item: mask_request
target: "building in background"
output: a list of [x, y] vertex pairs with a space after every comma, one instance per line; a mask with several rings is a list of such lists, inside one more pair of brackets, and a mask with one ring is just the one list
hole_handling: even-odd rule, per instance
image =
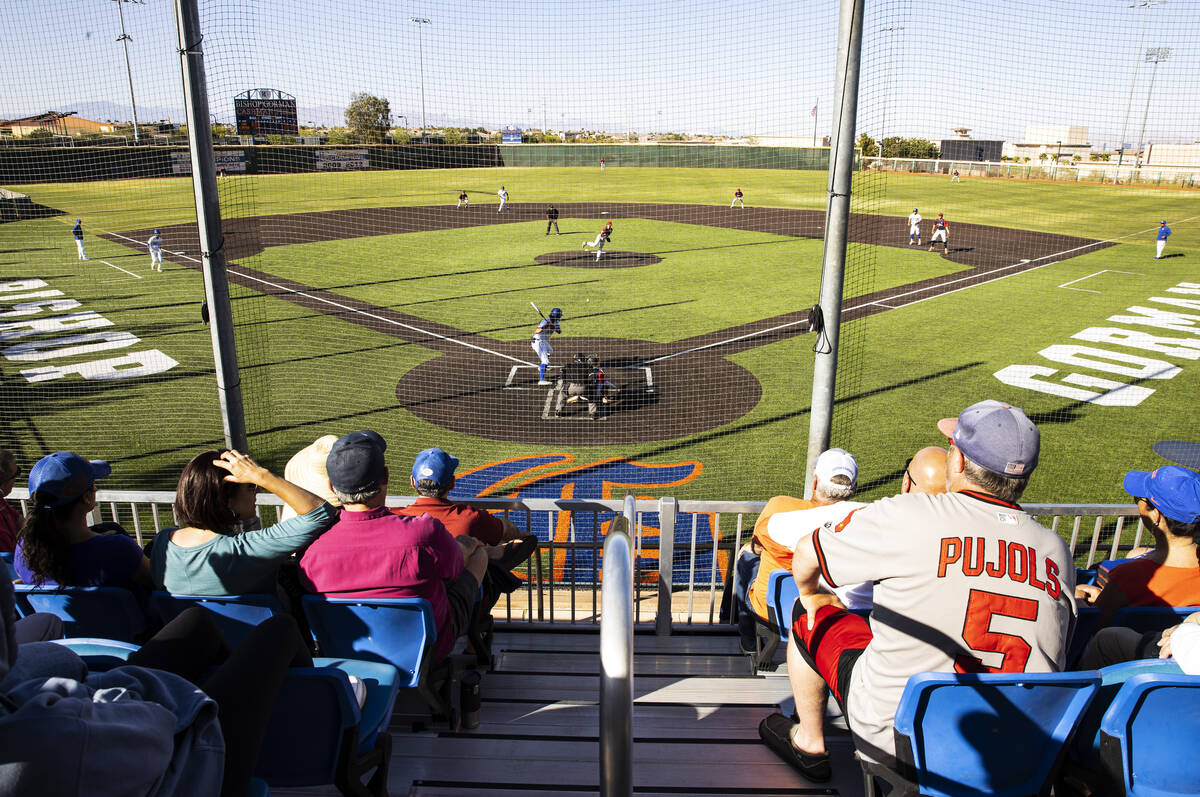
[[1000, 161], [1003, 147], [1005, 142], [1001, 140], [986, 140], [970, 138], [970, 128], [961, 127], [954, 129], [955, 137], [940, 141], [940, 157], [944, 160], [971, 161]]
[[114, 125], [76, 117], [74, 112], [62, 112], [50, 111], [38, 115], [5, 121], [0, 121], [0, 134], [21, 138], [25, 137], [39, 129], [43, 129], [54, 135], [67, 136], [91, 133], [111, 133]]
[[1200, 141], [1189, 144], [1147, 144], [1143, 166], [1155, 165], [1188, 166], [1200, 166]]
[[1068, 125], [1031, 125], [1026, 128], [1024, 140], [1018, 143], [1009, 143], [1005, 145], [1003, 155], [1016, 160], [1042, 160], [1044, 154], [1047, 158], [1056, 157], [1062, 161], [1072, 161], [1077, 155], [1082, 160], [1088, 160], [1094, 148], [1088, 141], [1088, 127]]

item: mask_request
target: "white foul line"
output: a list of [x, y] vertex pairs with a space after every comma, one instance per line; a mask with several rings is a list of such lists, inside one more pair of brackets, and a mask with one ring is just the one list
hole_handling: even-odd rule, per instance
[[[428, 336], [476, 350], [531, 367], [535, 364], [520, 359], [457, 339], [442, 335], [411, 325], [348, 306], [332, 300], [294, 289], [233, 269], [227, 269], [231, 273], [292, 294], [301, 295], [313, 300], [325, 303], [343, 310], [396, 326], [405, 328]], [[186, 255], [181, 256], [199, 264], [201, 261]], [[132, 241], [136, 240], [117, 233], [111, 234]]]
[[113, 268], [123, 272], [135, 278], [140, 279], [142, 278], [142, 276], [132, 272], [101, 259], [99, 262], [103, 263]]
[[1092, 274], [1059, 285], [1058, 287], [1077, 291], [1097, 293], [1101, 293], [1101, 291], [1088, 289], [1072, 288], [1068, 287], [1076, 283], [1104, 273], [1111, 273], [1134, 274], [1134, 272], [1129, 272], [1114, 270], [1104, 269]]

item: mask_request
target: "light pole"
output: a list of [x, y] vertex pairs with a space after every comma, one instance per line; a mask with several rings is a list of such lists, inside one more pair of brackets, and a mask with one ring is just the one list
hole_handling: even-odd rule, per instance
[[126, 33], [123, 18], [123, 11], [122, 6], [124, 2], [136, 2], [143, 5], [143, 0], [114, 0], [117, 5], [121, 31], [121, 35], [115, 40], [123, 43], [131, 102], [135, 143], [140, 141], [138, 126], [138, 122], [128, 47], [131, 37]]
[[[1131, 82], [1131, 86], [1127, 102], [1127, 106], [1121, 139], [1119, 143], [1119, 156], [1116, 173], [1116, 181], [1119, 182], [1121, 165], [1123, 160], [1128, 123], [1140, 60], [1135, 62], [1135, 68]], [[1157, 5], [1165, 5], [1168, 0], [1139, 0], [1139, 2], [1131, 3], [1128, 8], [1143, 7], [1145, 10], [1137, 51], [1141, 53], [1144, 40], [1144, 35], [1150, 7]]]
[[1153, 63], [1152, 75], [1148, 90], [1146, 103], [1138, 141], [1138, 164], [1140, 167], [1142, 148], [1146, 123], [1151, 100], [1154, 82], [1158, 63], [1169, 59], [1172, 48], [1146, 48], [1145, 53], [1145, 61]]
[[418, 28], [420, 63], [421, 93], [422, 123], [421, 134], [421, 140], [424, 141], [426, 123], [425, 108], [425, 90], [423, 64], [423, 39], [421, 26], [431, 24], [430, 20], [426, 18], [411, 17], [409, 21], [417, 24]]

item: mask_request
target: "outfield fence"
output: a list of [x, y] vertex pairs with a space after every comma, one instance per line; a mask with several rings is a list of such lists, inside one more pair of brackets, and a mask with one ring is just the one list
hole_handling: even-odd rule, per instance
[[[729, 617], [729, 594], [738, 552], [753, 536], [753, 524], [766, 502], [682, 500], [665, 497], [634, 500], [632, 521], [627, 528], [633, 547], [634, 622], [655, 627], [660, 634], [679, 628], [708, 627], [721, 624]], [[531, 530], [541, 539], [538, 554], [516, 571], [526, 584], [500, 602], [493, 613], [497, 620], [513, 623], [595, 625], [599, 622], [604, 539], [626, 510], [625, 500], [477, 499], [460, 502], [503, 515], [523, 530]], [[1023, 508], [1067, 542], [1078, 567], [1088, 568], [1149, 542], [1139, 521], [1136, 505], [1028, 504]], [[173, 526], [173, 491], [99, 490], [90, 522], [119, 522], [144, 547], [159, 530]], [[264, 526], [277, 522], [283, 502], [271, 493], [257, 496], [259, 518]], [[395, 509], [415, 502], [416, 496], [388, 496], [387, 505]], [[9, 497], [27, 511], [28, 492], [18, 488]], [[661, 534], [662, 528], [674, 528], [674, 534]]]

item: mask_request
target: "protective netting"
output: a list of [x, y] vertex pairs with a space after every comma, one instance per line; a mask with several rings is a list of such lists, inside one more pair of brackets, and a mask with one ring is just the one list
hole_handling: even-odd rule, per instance
[[[275, 468], [319, 435], [374, 427], [388, 440], [396, 493], [417, 450], [439, 445], [460, 457], [461, 494], [599, 498], [624, 494], [755, 500], [801, 491], [816, 336], [804, 334], [820, 283], [838, 22], [837, 3], [625, 3], [609, 7], [550, 0], [416, 3], [200, 2], [206, 72], [245, 413], [252, 453]], [[857, 130], [861, 149], [854, 181], [832, 443], [855, 453], [869, 498], [896, 492], [906, 457], [939, 439], [933, 422], [985, 397], [1021, 405], [1042, 425], [1044, 455], [1027, 500], [1121, 502], [1120, 473], [1158, 463], [1149, 446], [1158, 439], [1197, 439], [1198, 340], [1196, 88], [1200, 16], [1194, 3], [882, 2], [866, 3]], [[117, 461], [111, 487], [171, 488], [185, 459], [222, 439], [199, 262], [174, 13], [167, 1], [7, 4], [4, 8], [0, 143], [3, 409], [6, 444], [26, 467], [45, 452], [63, 448]], [[544, 374], [531, 337], [555, 307], [563, 312]], [[149, 270], [152, 230], [162, 234], [163, 272]], [[1154, 239], [1163, 220], [1173, 232], [1159, 260]], [[78, 260], [72, 229], [79, 218], [88, 261]], [[946, 240], [930, 241], [939, 213], [948, 225]], [[921, 239], [908, 235], [915, 207]], [[134, 142], [131, 95], [141, 124]]]

